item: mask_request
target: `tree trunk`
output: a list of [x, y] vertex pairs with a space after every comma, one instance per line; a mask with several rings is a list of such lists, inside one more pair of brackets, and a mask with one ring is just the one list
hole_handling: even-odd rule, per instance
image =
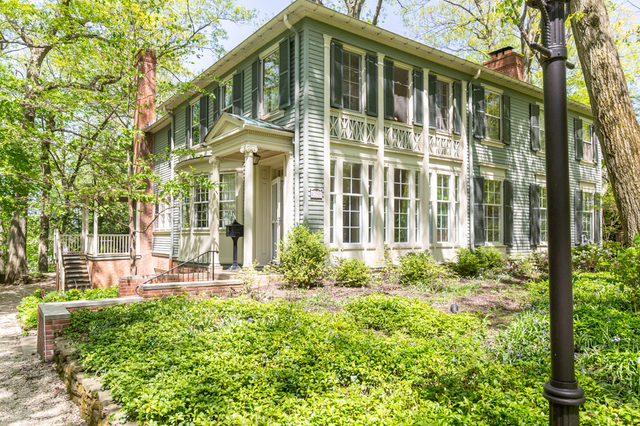
[[[48, 272], [49, 261], [48, 256], [49, 248], [50, 226], [50, 192], [52, 187], [51, 180], [51, 169], [49, 161], [49, 152], [50, 140], [44, 140], [41, 144], [41, 166], [43, 177], [43, 183], [41, 204], [40, 225], [40, 230], [38, 252], [38, 268], [39, 272], [44, 273]], [[49, 126], [52, 131], [54, 125], [52, 117], [49, 121]]]
[[572, 19], [572, 28], [596, 126], [599, 131], [600, 146], [608, 173], [618, 209], [626, 242], [631, 241], [636, 233], [640, 233], [640, 125], [637, 120], [631, 101], [627, 84], [618, 55], [604, 1], [600, 0], [572, 0], [571, 5], [571, 13], [583, 17]]
[[27, 207], [21, 209], [17, 209], [13, 212], [10, 224], [10, 238], [8, 254], [8, 261], [5, 278], [5, 283], [10, 284], [17, 282], [20, 278], [28, 273], [26, 250], [27, 220]]
[[0, 219], [0, 273], [5, 271], [6, 263], [5, 265], [6, 259], [6, 249], [5, 249], [7, 241], [6, 239], [5, 232], [4, 224]]

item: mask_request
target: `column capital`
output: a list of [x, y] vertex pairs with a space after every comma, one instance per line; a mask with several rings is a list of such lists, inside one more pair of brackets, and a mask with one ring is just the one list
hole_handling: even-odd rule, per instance
[[251, 157], [258, 151], [258, 147], [255, 145], [249, 144], [248, 144], [241, 146], [240, 151], [240, 152], [245, 154], [245, 158], [247, 157]]
[[220, 158], [216, 156], [211, 156], [209, 160], [208, 159], [209, 164], [211, 164], [215, 166], [218, 166], [220, 162]]

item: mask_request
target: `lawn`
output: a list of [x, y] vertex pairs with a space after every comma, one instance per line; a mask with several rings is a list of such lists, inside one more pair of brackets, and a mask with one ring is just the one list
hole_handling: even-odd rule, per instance
[[[484, 286], [468, 280], [449, 296], [440, 293], [429, 296], [414, 287], [401, 295], [385, 295], [368, 290], [338, 298], [316, 291], [308, 297], [299, 292], [291, 297], [187, 300], [183, 298], [168, 298], [147, 303], [112, 306], [95, 312], [75, 311], [65, 333], [77, 343], [82, 364], [99, 377], [131, 419], [146, 425], [547, 425], [547, 403], [540, 391], [549, 374], [547, 282], [533, 282], [523, 286], [522, 309], [499, 329], [491, 328], [492, 320], [484, 313], [448, 313], [442, 308], [454, 300], [470, 299]], [[609, 273], [579, 274], [574, 277], [577, 376], [588, 397], [580, 418], [583, 425], [640, 425], [640, 364], [640, 321], [629, 305], [627, 293]], [[510, 285], [500, 290], [513, 297]]]

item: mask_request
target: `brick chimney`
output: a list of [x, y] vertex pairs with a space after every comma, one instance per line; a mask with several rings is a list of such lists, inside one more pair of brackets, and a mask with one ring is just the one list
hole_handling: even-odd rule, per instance
[[504, 74], [522, 81], [524, 80], [523, 56], [513, 50], [512, 46], [508, 46], [490, 53], [490, 59], [482, 65], [490, 69]]

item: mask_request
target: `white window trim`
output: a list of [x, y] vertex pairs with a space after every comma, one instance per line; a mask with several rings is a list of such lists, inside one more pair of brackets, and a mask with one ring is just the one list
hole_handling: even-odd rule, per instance
[[[500, 219], [500, 239], [502, 240], [504, 236], [504, 180], [506, 180], [506, 171], [509, 170], [509, 167], [486, 162], [479, 162], [479, 165], [482, 177], [488, 180], [499, 181], [501, 186], [502, 209]], [[503, 242], [498, 243], [485, 241], [485, 245], [500, 248], [506, 247]], [[484, 206], [484, 199], [483, 204]]]
[[[455, 213], [456, 205], [460, 203], [460, 193], [459, 188], [455, 188], [455, 178], [458, 177], [460, 182], [460, 173], [455, 171], [434, 170], [434, 184], [432, 200], [433, 199], [434, 224], [433, 222], [434, 230], [432, 244], [438, 248], [453, 248], [457, 243], [457, 235], [458, 229], [457, 224], [455, 221]], [[449, 225], [448, 227], [449, 241], [437, 241], [437, 234], [438, 230], [437, 225], [437, 219], [438, 213], [437, 206], [439, 201], [437, 199], [437, 175], [445, 175], [449, 177], [449, 196], [450, 200], [448, 201], [449, 207], [448, 221]], [[456, 190], [458, 193], [458, 200], [456, 201], [455, 196]]]
[[[280, 109], [276, 109], [267, 114], [264, 114], [264, 59], [279, 49], [279, 45], [283, 38], [270, 46], [259, 54], [258, 79], [259, 113], [258, 115], [261, 120], [274, 120], [284, 116], [284, 111]], [[280, 65], [278, 61], [278, 72], [280, 72]]]
[[343, 44], [343, 51], [360, 56], [360, 68], [359, 72], [360, 78], [360, 111], [352, 110], [344, 107], [344, 101], [342, 110], [346, 111], [351, 114], [356, 114], [365, 117], [367, 116], [365, 111], [366, 101], [366, 76], [365, 72], [366, 62], [366, 51], [363, 50], [350, 45]]
[[[436, 76], [436, 81], [440, 81], [446, 83], [448, 88], [448, 108], [449, 112], [448, 117], [448, 131], [437, 129], [437, 117], [436, 120], [436, 129], [430, 129], [432, 133], [434, 133], [445, 136], [453, 137], [453, 113], [454, 115], [453, 106], [453, 84], [455, 80], [447, 77], [436, 74], [432, 74]], [[427, 112], [429, 106], [427, 104]], [[426, 92], [428, 93], [428, 89]]]
[[[503, 124], [504, 120], [503, 113], [503, 97], [504, 91], [498, 88], [484, 84], [483, 83], [483, 87], [485, 91], [485, 97], [487, 91], [498, 95], [500, 99], [500, 138], [503, 134]], [[481, 144], [494, 147], [500, 148], [504, 148], [505, 146], [501, 139], [497, 139], [486, 137], [481, 140]], [[485, 106], [485, 129], [486, 127], [486, 104]]]
[[[585, 165], [592, 166], [596, 164], [595, 161], [595, 141], [593, 140], [593, 136], [590, 131], [589, 136], [590, 136], [590, 143], [592, 146], [592, 150], [594, 158], [593, 162], [585, 159], [580, 160], [580, 164]], [[593, 125], [593, 120], [587, 118], [579, 117], [582, 121], [583, 129], [585, 124], [589, 127], [590, 130]], [[584, 131], [583, 133], [583, 145], [584, 143]], [[584, 150], [583, 148], [583, 152], [584, 154]], [[574, 131], [575, 133], [575, 128]]]
[[[227, 170], [220, 170], [219, 175], [235, 173], [235, 202], [236, 210], [235, 215], [237, 220], [238, 212], [238, 200], [239, 186], [242, 178], [236, 169], [231, 169]], [[215, 193], [215, 198], [218, 205], [218, 220], [220, 221], [222, 218], [220, 206], [220, 190], [218, 189]], [[218, 230], [226, 230], [226, 227], [220, 227], [218, 223]]]

